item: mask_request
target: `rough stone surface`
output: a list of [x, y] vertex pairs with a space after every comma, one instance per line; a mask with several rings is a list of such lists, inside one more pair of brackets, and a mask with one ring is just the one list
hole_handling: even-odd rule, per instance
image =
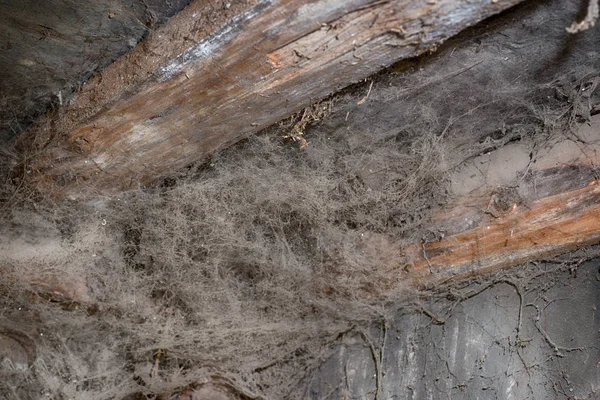
[[[464, 301], [436, 300], [424, 307], [439, 311], [440, 322], [433, 324], [432, 318], [422, 313], [400, 312], [389, 321], [387, 329], [380, 329], [368, 335], [376, 345], [375, 355], [371, 352], [369, 344], [358, 335], [349, 335], [341, 341], [311, 379], [307, 389], [312, 399], [374, 399], [376, 391], [376, 370], [374, 360], [382, 351], [380, 399], [553, 399], [557, 398], [592, 399], [600, 394], [600, 361], [599, 342], [600, 318], [596, 309], [600, 298], [600, 259], [595, 259], [569, 271], [546, 273], [541, 271], [551, 269], [557, 264], [551, 263], [540, 266], [540, 276], [530, 279], [517, 278], [519, 271], [511, 279], [499, 278], [494, 285], [484, 284], [480, 293]], [[518, 314], [522, 306], [522, 319]]]

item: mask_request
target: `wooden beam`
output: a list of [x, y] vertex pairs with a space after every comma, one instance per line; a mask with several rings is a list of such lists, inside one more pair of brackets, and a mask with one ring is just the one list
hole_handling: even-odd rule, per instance
[[[363, 279], [364, 285], [362, 291], [352, 294], [365, 298], [384, 299], [410, 285], [421, 288], [435, 287], [448, 281], [475, 276], [587, 246], [600, 243], [600, 184], [597, 167], [600, 161], [600, 114], [591, 125], [586, 127], [587, 133], [580, 131], [577, 136], [586, 139], [585, 143], [572, 141], [563, 138], [552, 144], [520, 171], [515, 171], [516, 180], [503, 187], [484, 187], [455, 198], [453, 203], [440, 210], [429, 230], [446, 234], [414, 243], [399, 243], [390, 237], [378, 233], [348, 234], [348, 241], [363, 251], [364, 258], [378, 260], [376, 271], [368, 270], [351, 278], [336, 270], [332, 279]], [[58, 270], [43, 268], [26, 258], [17, 257], [22, 251], [5, 252], [5, 258], [0, 260], [0, 280], [13, 287], [23, 287], [40, 297], [68, 306], [85, 306], [92, 312], [97, 307], [95, 297], [86, 280], [73, 273], [67, 274]], [[495, 151], [507, 154], [518, 154], [515, 148], [505, 147]], [[332, 291], [330, 286], [317, 288], [325, 293]], [[7, 242], [4, 249], [19, 247]], [[494, 156], [493, 152], [479, 157]]]
[[432, 231], [445, 232], [446, 236], [402, 246], [397, 249], [401, 256], [395, 265], [389, 268], [402, 269], [401, 276], [417, 286], [424, 287], [434, 286], [449, 280], [460, 279], [482, 274], [591, 245], [600, 243], [600, 184], [597, 167], [600, 161], [600, 118], [594, 117], [594, 121], [583, 126], [579, 134], [586, 137], [586, 143], [562, 139], [548, 146], [547, 151], [536, 159], [531, 161], [524, 174], [507, 186], [477, 190], [455, 199], [452, 205], [440, 211], [436, 221], [431, 227]]
[[493, 271], [590, 245], [600, 243], [600, 181], [592, 181], [587, 187], [550, 196], [538, 200], [527, 206], [514, 203], [508, 215], [490, 219], [473, 229], [453, 235], [431, 243], [416, 243], [403, 250], [406, 277], [418, 286], [434, 286], [449, 280], [464, 278]]
[[[169, 37], [197, 37], [197, 26], [209, 10], [208, 1], [197, 0], [180, 16], [158, 31], [131, 56], [126, 57], [91, 82], [74, 103], [45, 118], [31, 130], [20, 143], [29, 157], [24, 173], [41, 191], [60, 197], [83, 199], [113, 194], [147, 184], [174, 170], [184, 167], [266, 127], [314, 102], [399, 60], [433, 50], [446, 39], [483, 19], [517, 4], [523, 0], [434, 0], [265, 0], [245, 2], [236, 9], [237, 14], [224, 24], [210, 23], [205, 36], [183, 49], [181, 40], [172, 45], [180, 51], [176, 57], [168, 42]], [[169, 56], [155, 56], [162, 51]], [[144, 62], [143, 54], [151, 56]]]
[[4, 260], [0, 260], [0, 287], [5, 284], [13, 289], [19, 288], [21, 291], [28, 292], [34, 297], [38, 297], [45, 300], [68, 305], [88, 305], [93, 303], [93, 301], [88, 284], [81, 276], [76, 276], [72, 274], [67, 274], [63, 271], [58, 270], [54, 270], [46, 265], [28, 265], [8, 263]]

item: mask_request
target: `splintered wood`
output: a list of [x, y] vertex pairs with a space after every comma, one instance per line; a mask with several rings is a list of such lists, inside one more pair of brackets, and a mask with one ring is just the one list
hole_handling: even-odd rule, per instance
[[420, 286], [438, 284], [447, 280], [463, 278], [522, 263], [600, 242], [600, 186], [598, 181], [591, 181], [587, 187], [542, 198], [528, 205], [514, 204], [515, 211], [503, 217], [488, 219], [473, 229], [458, 233], [431, 243], [417, 243], [404, 250], [405, 275]]
[[[521, 0], [473, 1], [441, 0], [432, 2], [391, 0], [284, 0], [276, 1], [250, 1], [232, 19], [181, 51], [179, 55], [162, 58], [152, 54], [153, 72], [129, 85], [95, 103], [91, 96], [62, 107], [57, 114], [45, 117], [24, 138], [21, 145], [28, 157], [28, 164], [21, 171], [31, 186], [60, 198], [91, 199], [146, 185], [178, 169], [200, 160], [310, 105], [349, 84], [358, 81], [395, 62], [433, 49], [447, 38], [487, 17], [517, 4]], [[522, 182], [520, 196], [497, 192], [470, 193], [458, 198], [453, 209], [444, 211], [439, 223], [448, 227], [445, 237], [394, 247], [397, 258], [387, 266], [399, 279], [408, 280], [419, 286], [430, 286], [451, 279], [462, 278], [600, 242], [600, 188], [589, 163], [563, 160], [566, 167], [537, 170], [540, 182]], [[191, 25], [184, 22], [200, 18], [206, 2], [196, 0], [179, 19], [156, 31], [143, 46], [157, 50], [153, 42]], [[124, 57], [88, 85], [85, 93], [105, 93], [121, 79], [114, 69], [125, 71], [131, 58]], [[470, 219], [469, 210], [478, 209], [480, 219], [458, 230], [456, 221]]]
[[161, 65], [143, 79], [138, 76], [124, 78], [128, 63], [135, 62], [131, 67], [140, 70], [141, 57], [124, 57], [87, 85], [83, 93], [101, 93], [101, 101], [89, 95], [44, 118], [24, 137], [21, 146], [29, 156], [25, 176], [32, 185], [59, 198], [89, 199], [146, 185], [173, 171], [198, 161], [227, 146], [264, 128], [350, 84], [365, 78], [396, 61], [428, 51], [465, 28], [516, 4], [522, 0], [475, 1], [441, 0], [433, 2], [390, 0], [292, 0], [247, 2], [247, 8], [238, 10], [237, 16], [191, 45], [177, 56], [157, 57], [161, 48], [154, 43], [172, 35], [188, 37], [181, 29], [190, 29], [189, 37], [194, 37], [193, 22], [200, 19], [206, 8], [205, 1], [198, 0], [190, 5], [180, 16], [156, 31], [138, 50], [152, 49], [151, 65]]

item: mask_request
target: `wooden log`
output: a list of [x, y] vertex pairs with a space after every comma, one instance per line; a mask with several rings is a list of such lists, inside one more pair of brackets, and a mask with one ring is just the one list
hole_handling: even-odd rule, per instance
[[597, 166], [600, 162], [600, 119], [596, 118], [590, 125], [584, 125], [580, 133], [588, 139], [585, 144], [568, 141], [561, 141], [549, 146], [549, 150], [526, 169], [524, 175], [508, 187], [478, 190], [455, 199], [453, 204], [440, 212], [431, 231], [447, 232], [446, 236], [411, 244], [397, 250], [402, 255], [394, 268], [403, 267], [402, 279], [407, 279], [417, 286], [426, 287], [434, 286], [449, 280], [460, 279], [482, 274], [591, 245], [600, 243], [600, 183], [597, 172]]
[[449, 280], [465, 278], [524, 263], [533, 260], [594, 244], [600, 243], [600, 181], [593, 181], [587, 187], [543, 198], [526, 207], [515, 202], [508, 215], [488, 220], [473, 229], [453, 235], [431, 243], [420, 243], [414, 244], [403, 250], [405, 266], [405, 274], [415, 285], [423, 287], [434, 286]]
[[[364, 258], [378, 260], [377, 271], [368, 270], [359, 279], [364, 278], [364, 286], [354, 295], [379, 301], [410, 285], [421, 288], [434, 287], [447, 281], [475, 276], [587, 246], [600, 243], [600, 184], [597, 167], [600, 163], [600, 118], [596, 117], [591, 126], [587, 126], [586, 144], [563, 140], [548, 146], [548, 150], [522, 171], [515, 171], [517, 180], [506, 186], [477, 190], [456, 198], [452, 204], [442, 209], [429, 230], [446, 233], [445, 237], [431, 238], [415, 243], [401, 243], [388, 236], [374, 232], [348, 236], [348, 241], [362, 250]], [[23, 258], [18, 262], [9, 256], [3, 266], [0, 258], [0, 284], [26, 288], [42, 298], [52, 300], [62, 305], [84, 306], [91, 312], [101, 305], [95, 304], [95, 297], [84, 278], [41, 267]], [[333, 270], [334, 279], [355, 279]], [[319, 286], [321, 282], [316, 282], [317, 287], [327, 295], [335, 288]], [[495, 152], [519, 153], [512, 148], [504, 147]], [[584, 136], [580, 130], [578, 137]]]
[[[212, 24], [204, 37], [174, 57], [166, 37], [195, 37], [196, 22], [207, 13], [207, 1], [197, 0], [180, 16], [158, 31], [131, 56], [125, 58], [93, 80], [74, 103], [59, 111], [58, 116], [48, 116], [29, 132], [21, 144], [28, 155], [28, 162], [23, 172], [41, 191], [60, 197], [83, 199], [114, 194], [149, 183], [170, 172], [202, 159], [223, 148], [266, 127], [314, 102], [399, 60], [433, 50], [441, 42], [483, 19], [517, 4], [523, 0], [438, 0], [425, 2], [421, 0], [260, 0], [237, 5], [237, 14], [224, 25]], [[152, 49], [152, 55], [164, 51], [167, 57], [154, 56], [144, 61], [145, 49]], [[181, 40], [173, 45], [181, 50]]]

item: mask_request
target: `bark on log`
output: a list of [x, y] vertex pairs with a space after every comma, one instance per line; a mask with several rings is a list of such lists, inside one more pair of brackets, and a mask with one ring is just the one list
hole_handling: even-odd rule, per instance
[[[81, 199], [113, 194], [147, 184], [172, 171], [207, 157], [214, 152], [256, 132], [351, 83], [364, 78], [396, 61], [430, 51], [446, 39], [485, 18], [513, 6], [523, 0], [440, 0], [425, 2], [418, 0], [266, 0], [241, 2], [235, 5], [238, 14], [225, 24], [209, 23], [206, 36], [174, 58], [165, 37], [197, 38], [197, 21], [209, 11], [208, 1], [198, 0], [177, 18], [158, 31], [132, 55], [123, 59], [92, 81], [73, 104], [59, 111], [59, 116], [48, 116], [29, 132], [21, 146], [30, 154], [25, 172], [41, 190], [59, 197]], [[146, 61], [141, 57], [151, 48], [153, 56]], [[177, 41], [173, 47], [181, 49], [182, 41]], [[155, 56], [163, 50], [168, 57]]]

